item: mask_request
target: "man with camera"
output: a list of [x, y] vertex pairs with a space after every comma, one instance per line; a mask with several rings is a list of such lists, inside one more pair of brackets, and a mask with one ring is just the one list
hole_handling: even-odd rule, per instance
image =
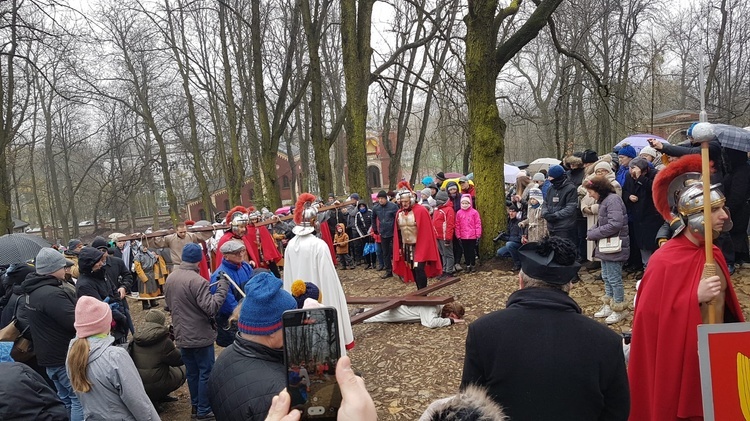
[[508, 206], [507, 209], [508, 214], [507, 225], [508, 232], [499, 232], [497, 236], [493, 238], [493, 242], [506, 241], [505, 245], [497, 250], [496, 255], [499, 257], [510, 257], [513, 261], [513, 271], [519, 270], [521, 266], [520, 257], [518, 250], [522, 244], [521, 238], [522, 234], [522, 231], [518, 224], [517, 215], [517, 209], [512, 206]]

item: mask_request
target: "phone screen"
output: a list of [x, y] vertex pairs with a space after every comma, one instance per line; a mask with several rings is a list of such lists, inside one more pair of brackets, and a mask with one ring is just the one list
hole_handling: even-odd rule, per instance
[[283, 313], [284, 353], [287, 371], [287, 389], [291, 397], [291, 408], [301, 410], [303, 420], [336, 420], [338, 410], [341, 404], [341, 394], [335, 376], [336, 365], [340, 356], [338, 322], [335, 308], [324, 307], [315, 309], [292, 310]]

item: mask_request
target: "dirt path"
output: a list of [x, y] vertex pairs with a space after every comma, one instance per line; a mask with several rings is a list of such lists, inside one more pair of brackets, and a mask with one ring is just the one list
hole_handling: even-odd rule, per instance
[[[431, 401], [456, 393], [462, 372], [467, 325], [458, 325], [432, 330], [416, 324], [361, 324], [353, 327], [357, 346], [350, 353], [355, 371], [361, 372], [378, 409], [380, 420], [416, 420]], [[493, 261], [479, 267], [479, 271], [463, 277], [462, 281], [442, 290], [441, 295], [454, 295], [466, 308], [466, 321], [470, 323], [485, 314], [503, 308], [509, 295], [518, 288], [518, 280], [508, 264]], [[403, 284], [396, 278], [380, 279], [381, 272], [359, 269], [351, 271], [342, 271], [340, 275], [346, 294], [354, 296], [372, 296], [401, 295], [415, 289], [414, 284]], [[603, 283], [593, 280], [598, 271], [590, 273], [581, 270], [582, 281], [574, 285], [571, 295], [583, 309], [584, 314], [591, 316], [600, 306], [599, 298], [603, 293]], [[174, 393], [180, 401], [163, 405], [162, 419], [166, 421], [190, 420], [189, 392], [186, 385]], [[736, 273], [732, 278], [746, 317], [750, 315], [750, 269]], [[631, 276], [625, 279], [626, 301], [632, 302], [635, 291], [635, 279]], [[629, 331], [633, 314], [629, 312], [627, 318], [610, 327], [617, 332]], [[133, 308], [136, 324], [143, 322], [143, 312], [138, 308]], [[217, 357], [222, 348], [217, 347]]]

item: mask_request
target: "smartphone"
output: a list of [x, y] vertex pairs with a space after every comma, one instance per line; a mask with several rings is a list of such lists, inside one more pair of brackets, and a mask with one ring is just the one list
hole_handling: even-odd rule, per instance
[[284, 355], [287, 372], [287, 390], [291, 397], [291, 408], [301, 410], [303, 420], [335, 421], [341, 404], [341, 394], [335, 376], [336, 365], [340, 357], [339, 330], [336, 308], [330, 307], [320, 307], [322, 308], [293, 310], [284, 312], [282, 317], [283, 325]]

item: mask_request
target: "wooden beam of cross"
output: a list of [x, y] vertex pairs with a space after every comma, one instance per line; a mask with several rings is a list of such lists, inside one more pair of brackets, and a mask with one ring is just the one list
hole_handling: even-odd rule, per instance
[[[450, 301], [443, 302], [446, 297], [427, 297], [427, 295], [445, 287], [456, 283], [460, 281], [461, 277], [451, 277], [444, 280], [421, 289], [406, 294], [400, 297], [375, 297], [371, 298], [351, 297], [356, 300], [360, 299], [377, 300], [383, 303], [376, 306], [362, 313], [356, 315], [351, 318], [351, 325], [360, 323], [369, 318], [401, 305], [442, 305], [454, 300], [449, 296]], [[348, 297], [347, 304], [355, 304], [354, 302], [350, 302]]]
[[[141, 239], [146, 239], [165, 236], [174, 233], [175, 229], [170, 229], [166, 230], [158, 230], [148, 234], [136, 233], [118, 238], [118, 241], [136, 240]], [[188, 228], [188, 232], [202, 232], [220, 230], [227, 230], [232, 228], [228, 225], [222, 224], [221, 225], [201, 226], [196, 226]], [[290, 214], [280, 217], [276, 215], [266, 220], [255, 223], [252, 224], [257, 227], [268, 225], [279, 222], [293, 219], [294, 215]], [[357, 203], [355, 200], [350, 200], [334, 205], [322, 206], [318, 208], [318, 212], [321, 212], [346, 206], [353, 205]]]

